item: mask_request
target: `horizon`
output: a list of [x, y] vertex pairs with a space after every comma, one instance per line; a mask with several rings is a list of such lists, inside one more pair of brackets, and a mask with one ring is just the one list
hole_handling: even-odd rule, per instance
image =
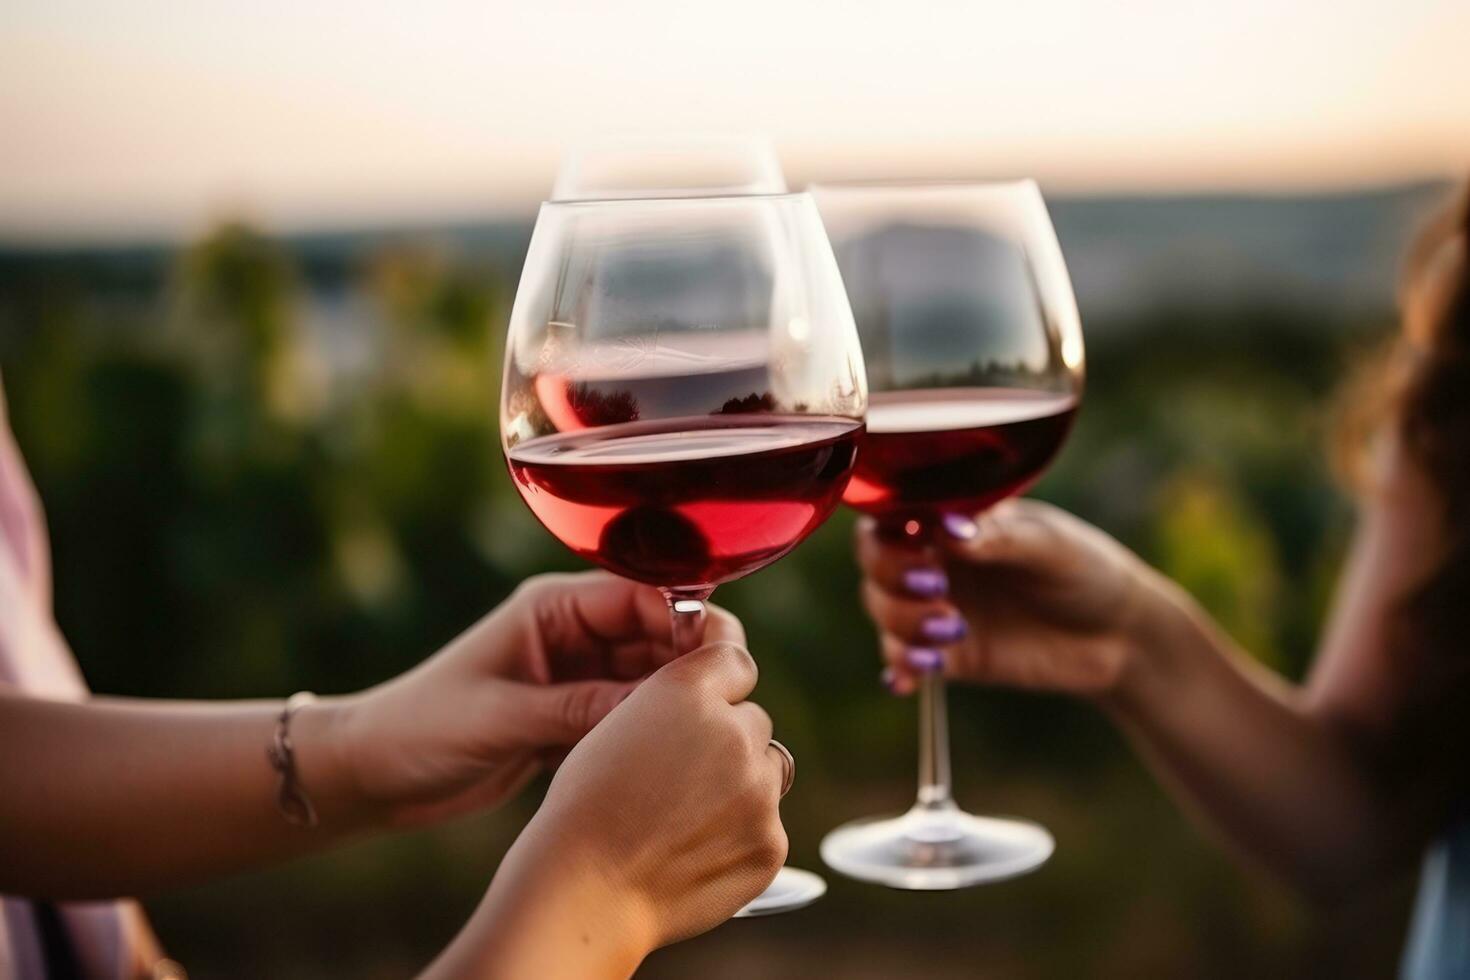
[[[270, 223], [251, 211], [223, 208], [187, 225], [116, 225], [92, 228], [74, 228], [63, 225], [39, 229], [8, 227], [0, 220], [0, 253], [99, 252], [180, 248], [227, 223], [239, 223], [270, 238], [286, 241], [305, 239], [467, 231], [492, 228], [520, 228], [530, 233], [540, 202], [479, 211], [457, 210], [440, 214], [360, 215], [302, 219], [296, 222]], [[1119, 188], [1094, 190], [1042, 187], [1047, 200], [1054, 205], [1147, 203], [1180, 206], [1234, 202], [1297, 204], [1364, 201], [1374, 199], [1426, 196], [1453, 189], [1457, 178], [1447, 176], [1424, 177], [1339, 187], [1304, 187], [1144, 189]]]

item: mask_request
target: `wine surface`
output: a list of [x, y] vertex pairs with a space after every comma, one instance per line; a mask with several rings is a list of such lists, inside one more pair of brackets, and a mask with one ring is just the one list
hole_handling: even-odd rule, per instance
[[783, 556], [821, 523], [837, 505], [852, 469], [863, 423], [849, 419], [793, 415], [727, 415], [626, 423], [536, 438], [507, 450], [515, 486], [538, 519], [571, 550], [621, 575], [650, 584], [686, 590], [704, 589], [749, 573]]
[[855, 508], [886, 521], [923, 517], [950, 510], [978, 511], [1027, 488], [1039, 476], [1061, 446], [1073, 422], [1077, 404], [1075, 396], [1023, 389], [995, 388], [956, 388], [873, 393], [870, 397], [866, 435], [843, 501]]

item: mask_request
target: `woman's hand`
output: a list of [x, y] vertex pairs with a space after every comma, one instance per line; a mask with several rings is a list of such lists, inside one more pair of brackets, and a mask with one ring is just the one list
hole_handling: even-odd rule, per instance
[[[495, 611], [421, 666], [368, 692], [307, 705], [294, 714], [290, 729], [297, 774], [321, 821], [312, 834], [283, 821], [276, 803], [280, 782], [265, 756], [281, 710], [280, 701], [195, 703], [93, 698], [82, 704], [27, 697], [0, 686], [0, 744], [27, 744], [27, 752], [0, 761], [0, 892], [82, 900], [143, 893], [188, 884], [323, 848], [355, 833], [391, 826], [416, 825], [501, 803], [545, 763], [563, 755], [654, 670], [674, 659], [666, 603], [654, 589], [595, 573], [533, 579]], [[705, 639], [743, 643], [740, 623], [723, 610], [709, 609]]]
[[950, 678], [1099, 697], [1110, 696], [1135, 679], [1141, 651], [1157, 622], [1179, 604], [1178, 589], [1101, 531], [1052, 506], [1027, 499], [1003, 502], [973, 520], [955, 514], [945, 518], [942, 542], [922, 549], [881, 534], [870, 518], [858, 524], [857, 557], [864, 574], [863, 599], [880, 632], [889, 685], [898, 694], [912, 693], [918, 673], [941, 665]]
[[666, 666], [635, 691], [571, 752], [555, 777], [540, 810], [509, 852], [472, 922], [430, 972], [434, 976], [612, 977], [630, 975], [644, 956], [659, 946], [703, 932], [725, 920], [768, 885], [784, 860], [788, 843], [777, 812], [785, 762], [769, 744], [772, 722], [760, 707], [744, 700], [756, 683], [755, 663], [743, 647], [725, 642], [710, 644]]
[[[520, 789], [545, 762], [572, 747], [651, 673], [674, 658], [666, 602], [656, 590], [599, 571], [581, 574], [540, 576], [527, 581], [512, 597], [419, 667], [389, 682], [338, 703], [333, 742], [340, 762], [375, 823], [397, 826], [417, 825], [497, 805]], [[710, 606], [705, 639], [743, 643], [743, 628], [729, 612]]]

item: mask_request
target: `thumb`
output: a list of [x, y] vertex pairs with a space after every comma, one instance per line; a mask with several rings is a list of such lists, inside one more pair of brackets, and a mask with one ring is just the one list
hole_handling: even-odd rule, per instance
[[512, 696], [515, 738], [516, 742], [531, 749], [574, 745], [631, 693], [638, 681], [588, 680], [546, 685], [523, 684]]
[[1053, 518], [1049, 508], [1031, 501], [1013, 501], [1002, 502], [973, 520], [957, 515], [946, 515], [942, 525], [946, 533], [942, 540], [942, 547], [947, 554], [973, 563], [1024, 566], [1042, 566], [1053, 556], [1057, 543], [1057, 532], [1050, 522]]

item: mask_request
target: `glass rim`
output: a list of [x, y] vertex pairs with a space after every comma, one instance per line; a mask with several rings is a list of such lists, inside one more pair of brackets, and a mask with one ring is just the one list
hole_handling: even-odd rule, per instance
[[548, 199], [541, 202], [540, 209], [607, 208], [611, 209], [653, 205], [671, 206], [724, 203], [747, 201], [755, 203], [778, 203], [798, 202], [802, 199], [812, 199], [808, 190], [788, 191], [781, 192], [744, 193], [734, 192], [703, 194], [650, 194], [638, 196], [601, 198]]

